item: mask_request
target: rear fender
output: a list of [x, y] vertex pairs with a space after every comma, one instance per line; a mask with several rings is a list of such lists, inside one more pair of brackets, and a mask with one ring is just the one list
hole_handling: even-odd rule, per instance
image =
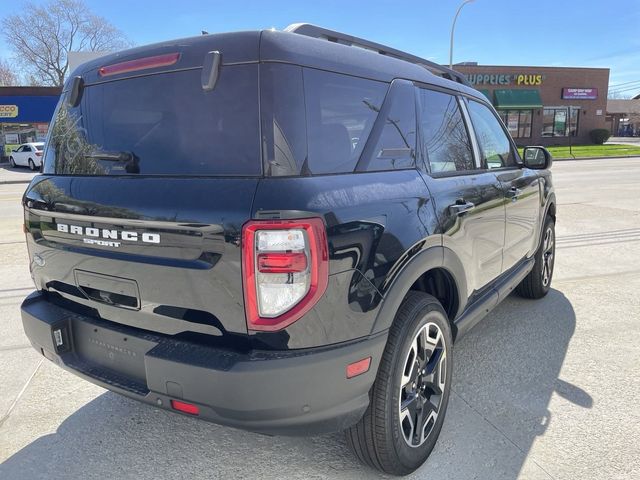
[[441, 246], [433, 246], [415, 255], [403, 268], [386, 291], [374, 325], [372, 333], [376, 333], [388, 329], [391, 325], [402, 302], [414, 283], [426, 272], [432, 269], [439, 268], [445, 269], [453, 278], [459, 299], [459, 304], [455, 317], [460, 315], [467, 303], [466, 293], [466, 278], [462, 264], [452, 250]]

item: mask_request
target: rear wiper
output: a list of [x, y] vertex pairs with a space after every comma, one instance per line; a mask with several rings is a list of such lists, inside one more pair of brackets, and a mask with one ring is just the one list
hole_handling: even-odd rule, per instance
[[128, 162], [133, 160], [136, 156], [131, 152], [123, 151], [121, 152], [97, 152], [89, 154], [85, 154], [84, 157], [88, 158], [118, 162]]
[[99, 160], [103, 160], [120, 163], [125, 163], [124, 167], [120, 166], [116, 166], [112, 167], [112, 171], [124, 169], [127, 173], [137, 174], [140, 173], [139, 161], [141, 159], [132, 152], [123, 151], [121, 152], [97, 152], [89, 154], [85, 154], [84, 157], [87, 158]]

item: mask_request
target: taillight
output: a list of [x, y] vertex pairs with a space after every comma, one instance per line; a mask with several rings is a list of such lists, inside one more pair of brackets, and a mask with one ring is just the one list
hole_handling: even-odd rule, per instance
[[274, 331], [284, 328], [297, 320], [310, 310], [324, 293], [328, 282], [328, 250], [325, 226], [321, 218], [295, 220], [267, 220], [250, 221], [243, 226], [242, 237], [242, 257], [245, 306], [248, 328], [252, 330]]
[[39, 151], [38, 151], [34, 154], [39, 157], [43, 155], [43, 152]]

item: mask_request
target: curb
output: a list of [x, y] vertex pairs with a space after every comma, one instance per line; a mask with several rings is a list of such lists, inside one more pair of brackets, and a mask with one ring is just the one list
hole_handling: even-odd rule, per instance
[[29, 184], [31, 181], [31, 179], [27, 180], [0, 180], [0, 185], [9, 184]]
[[640, 155], [623, 155], [622, 156], [618, 156], [596, 157], [587, 157], [563, 158], [559, 158], [553, 157], [553, 161], [563, 161], [586, 160], [602, 160], [613, 159], [636, 158], [640, 158]]

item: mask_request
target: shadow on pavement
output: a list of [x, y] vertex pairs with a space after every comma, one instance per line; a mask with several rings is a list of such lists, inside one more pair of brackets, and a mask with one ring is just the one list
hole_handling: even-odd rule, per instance
[[[341, 434], [309, 438], [268, 437], [219, 426], [162, 411], [110, 393], [105, 393], [87, 404], [66, 419], [55, 432], [35, 440], [0, 465], [0, 479], [43, 478], [255, 478], [348, 478], [377, 477], [376, 473], [359, 465], [351, 455]], [[455, 346], [454, 393], [440, 440], [427, 464], [414, 474], [414, 478], [467, 478], [516, 479], [520, 474], [531, 446], [553, 420], [548, 410], [548, 404], [553, 392], [581, 407], [590, 408], [593, 401], [587, 392], [558, 378], [575, 325], [575, 314], [569, 301], [558, 290], [552, 290], [545, 299], [536, 302], [510, 297]]]

